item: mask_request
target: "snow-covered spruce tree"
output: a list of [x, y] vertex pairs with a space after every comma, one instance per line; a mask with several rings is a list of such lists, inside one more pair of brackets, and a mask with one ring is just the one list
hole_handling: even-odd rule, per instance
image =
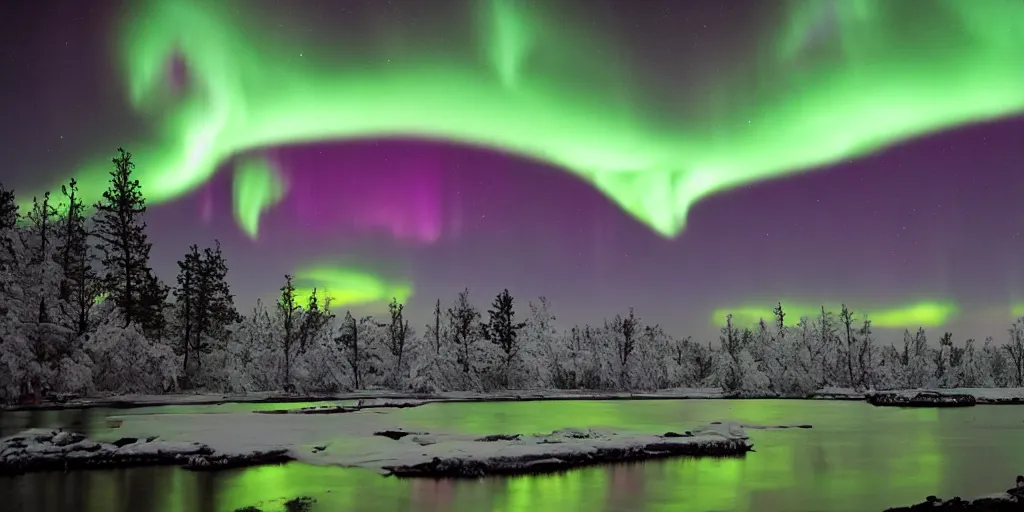
[[9, 319], [13, 322], [7, 353], [21, 362], [20, 395], [24, 397], [31, 394], [38, 402], [44, 393], [59, 389], [59, 367], [61, 362], [70, 352], [72, 331], [58, 322], [61, 318], [60, 295], [61, 270], [55, 259], [57, 252], [57, 212], [49, 193], [40, 198], [33, 198], [33, 209], [28, 213], [26, 225], [20, 231], [21, 245], [25, 252], [15, 268], [14, 285], [9, 290], [12, 299], [20, 303], [15, 316]]
[[968, 339], [965, 343], [962, 354], [960, 357], [960, 363], [956, 368], [956, 387], [974, 388], [975, 387], [983, 387], [992, 385], [991, 378], [988, 374], [986, 363], [982, 353], [977, 350], [975, 339]]
[[733, 325], [732, 314], [727, 314], [725, 326], [721, 328], [720, 345], [716, 359], [715, 374], [715, 384], [724, 390], [730, 392], [738, 391], [742, 386], [742, 369], [738, 364], [738, 356], [741, 349], [740, 344], [740, 331]]
[[905, 332], [903, 361], [904, 359], [904, 387], [909, 388], [921, 388], [930, 387], [936, 384], [934, 376], [936, 372], [934, 358], [930, 357], [926, 334], [924, 328], [919, 328], [914, 335], [910, 335], [909, 330]]
[[230, 336], [226, 361], [227, 387], [229, 391], [245, 393], [278, 389], [278, 378], [280, 374], [280, 367], [278, 363], [277, 348], [273, 343], [279, 334], [267, 308], [261, 300], [257, 300], [252, 312], [244, 317], [238, 328]]
[[996, 345], [992, 337], [986, 337], [985, 341], [982, 347], [981, 353], [984, 363], [985, 373], [988, 377], [987, 381], [989, 386], [1002, 387], [1007, 387], [1012, 380], [1010, 366], [1005, 349], [1002, 349]]
[[635, 351], [640, 328], [640, 319], [635, 316], [633, 308], [629, 308], [628, 316], [617, 315], [611, 322], [605, 321], [605, 329], [614, 348], [614, 360], [618, 389], [630, 390], [633, 384], [630, 382], [632, 357]]
[[160, 393], [175, 387], [179, 368], [174, 354], [169, 345], [151, 339], [145, 335], [139, 323], [126, 324], [121, 309], [111, 301], [102, 301], [97, 307], [95, 331], [91, 334], [90, 355], [94, 364], [94, 382], [97, 389], [115, 394], [138, 393]]
[[759, 345], [763, 343], [767, 345], [755, 351], [755, 359], [760, 358], [762, 369], [769, 383], [769, 388], [772, 392], [785, 396], [799, 395], [802, 391], [794, 378], [794, 367], [793, 360], [794, 354], [789, 327], [785, 323], [785, 318], [787, 314], [779, 301], [773, 311], [772, 324], [770, 328], [765, 321], [761, 320], [755, 342]]
[[495, 357], [491, 357], [484, 376], [483, 383], [486, 388], [495, 389], [521, 388], [525, 382], [526, 369], [522, 365], [520, 331], [526, 326], [526, 322], [517, 322], [515, 318], [514, 299], [506, 288], [494, 298], [491, 308], [487, 310], [488, 321], [481, 325], [481, 332], [485, 340], [491, 343], [490, 349]]
[[302, 392], [336, 392], [343, 388], [343, 360], [337, 346], [333, 341], [335, 315], [331, 310], [331, 296], [324, 294], [321, 299], [314, 288], [301, 312], [302, 316], [299, 326], [299, 354], [294, 375], [297, 389]]
[[857, 336], [859, 343], [857, 357], [859, 372], [857, 383], [858, 389], [873, 390], [877, 387], [874, 371], [878, 364], [879, 360], [878, 350], [875, 345], [870, 319], [864, 318], [861, 326], [858, 330]]
[[646, 325], [641, 329], [634, 358], [630, 380], [634, 388], [650, 390], [665, 389], [673, 385], [671, 378], [669, 364], [671, 360], [667, 355], [670, 351], [674, 342], [659, 325]]
[[409, 387], [414, 391], [424, 393], [434, 393], [450, 388], [448, 376], [452, 374], [450, 366], [450, 351], [444, 345], [448, 339], [448, 335], [445, 329], [447, 325], [442, 323], [442, 312], [439, 298], [437, 299], [430, 322], [426, 325], [423, 338], [413, 338], [412, 351], [410, 359]]
[[940, 340], [938, 349], [931, 352], [933, 357], [933, 365], [935, 369], [934, 380], [935, 384], [939, 387], [946, 388], [951, 388], [956, 386], [956, 372], [953, 363], [953, 350], [952, 333], [946, 331]]
[[336, 342], [342, 351], [344, 360], [347, 364], [351, 375], [351, 388], [357, 390], [366, 388], [377, 374], [376, 370], [380, 365], [379, 351], [373, 345], [375, 340], [374, 331], [375, 323], [372, 317], [366, 316], [357, 320], [348, 312], [347, 312], [341, 324]]
[[10, 401], [19, 397], [21, 393], [22, 370], [20, 345], [14, 341], [19, 335], [20, 320], [19, 315], [25, 306], [20, 296], [19, 268], [25, 257], [20, 237], [16, 230], [19, 219], [19, 214], [14, 193], [0, 185], [0, 401]]
[[549, 385], [553, 386], [552, 371], [561, 360], [557, 360], [555, 353], [559, 346], [565, 346], [554, 324], [556, 318], [552, 312], [550, 303], [546, 297], [541, 296], [535, 301], [530, 301], [528, 305], [530, 312], [523, 333], [523, 349], [521, 353], [527, 372], [526, 378], [532, 387], [543, 387]]
[[398, 303], [397, 298], [393, 298], [388, 306], [389, 317], [388, 322], [380, 325], [385, 331], [386, 355], [389, 360], [385, 365], [387, 371], [385, 379], [385, 385], [393, 389], [404, 389], [406, 377], [408, 373], [407, 345], [412, 335], [408, 321], [404, 317], [404, 304]]
[[482, 351], [479, 342], [482, 336], [479, 321], [481, 315], [479, 311], [469, 300], [469, 292], [468, 288], [460, 292], [452, 306], [447, 309], [448, 331], [451, 338], [451, 343], [455, 358], [456, 367], [452, 382], [458, 390], [480, 389], [479, 377], [481, 370]]
[[[223, 362], [229, 330], [242, 319], [235, 308], [227, 278], [228, 267], [219, 243], [215, 241], [215, 246], [202, 251], [194, 244], [189, 251], [178, 263], [179, 271], [174, 295], [176, 300], [174, 316], [179, 338], [175, 344], [176, 352], [182, 359], [183, 386], [212, 388], [221, 386], [223, 382]], [[204, 356], [213, 357], [215, 364], [203, 364]]]

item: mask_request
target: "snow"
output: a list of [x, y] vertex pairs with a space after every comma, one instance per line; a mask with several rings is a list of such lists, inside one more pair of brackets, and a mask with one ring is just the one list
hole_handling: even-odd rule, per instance
[[[460, 468], [461, 473], [448, 476], [467, 476], [537, 472], [544, 465], [550, 470], [606, 462], [644, 459], [676, 455], [741, 455], [751, 448], [744, 428], [734, 422], [715, 423], [676, 433], [633, 433], [594, 428], [558, 430], [545, 434], [507, 433], [496, 437], [437, 431], [406, 430], [391, 409], [359, 411], [342, 415], [269, 415], [245, 413], [205, 414], [151, 414], [110, 417], [121, 421], [120, 427], [103, 430], [91, 440], [79, 435], [49, 430], [32, 430], [0, 440], [0, 469], [18, 461], [49, 460], [51, 470], [55, 461], [77, 457], [138, 462], [148, 457], [159, 458], [155, 463], [176, 463], [202, 467], [207, 463], [241, 465], [240, 459], [254, 455], [284, 454], [271, 462], [287, 458], [313, 464], [364, 468], [384, 474], [416, 475], [414, 470], [422, 465]], [[409, 435], [380, 436], [381, 431], [405, 432]], [[201, 462], [189, 459], [192, 455], [203, 455]], [[28, 445], [20, 449], [17, 440]]]

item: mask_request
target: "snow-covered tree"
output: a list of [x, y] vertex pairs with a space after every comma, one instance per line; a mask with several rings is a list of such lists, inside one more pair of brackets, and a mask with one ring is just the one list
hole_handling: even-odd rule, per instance
[[956, 369], [953, 365], [953, 350], [952, 333], [946, 332], [940, 340], [938, 349], [933, 351], [935, 372], [934, 379], [937, 386], [947, 388], [956, 386]]
[[358, 320], [353, 317], [350, 312], [346, 313], [339, 330], [339, 335], [336, 340], [342, 350], [351, 374], [353, 389], [362, 389], [366, 386], [368, 377], [374, 373], [375, 366], [379, 365], [379, 355], [372, 345], [374, 339], [371, 333], [376, 324], [371, 317], [364, 317]]
[[408, 320], [404, 318], [404, 304], [399, 303], [395, 297], [388, 305], [389, 318], [387, 323], [380, 325], [386, 331], [386, 354], [389, 359], [385, 380], [385, 384], [394, 389], [403, 389], [408, 372], [407, 345], [413, 334], [410, 329]]
[[280, 373], [277, 363], [276, 348], [273, 344], [275, 336], [275, 326], [265, 305], [261, 300], [258, 300], [252, 312], [243, 318], [238, 327], [229, 339], [226, 362], [226, 386], [229, 391], [240, 392], [251, 392], [276, 389], [277, 377]]
[[173, 352], [168, 345], [152, 341], [147, 337], [138, 323], [125, 323], [122, 310], [111, 302], [104, 302], [99, 306], [101, 318], [86, 347], [94, 363], [93, 373], [95, 386], [98, 390], [117, 394], [138, 393], [159, 393], [176, 388], [179, 365]]
[[524, 360], [524, 365], [528, 373], [526, 377], [533, 386], [542, 386], [551, 382], [553, 365], [560, 362], [553, 359], [556, 345], [563, 345], [560, 334], [555, 325], [556, 318], [552, 312], [551, 304], [546, 297], [542, 296], [535, 301], [530, 301], [528, 305], [530, 313], [523, 331], [523, 347], [521, 356]]
[[469, 292], [468, 288], [460, 292], [452, 306], [447, 309], [448, 328], [458, 373], [457, 380], [457, 386], [461, 389], [474, 389], [480, 387], [479, 376], [481, 369], [481, 349], [479, 342], [482, 336], [479, 324], [480, 312], [469, 300]]
[[956, 366], [956, 386], [969, 388], [976, 387], [982, 387], [991, 385], [991, 378], [987, 371], [985, 358], [982, 353], [976, 350], [975, 339], [968, 339], [965, 343], [962, 354], [960, 358], [960, 364]]
[[507, 389], [511, 387], [516, 388], [522, 387], [527, 372], [523, 369], [521, 356], [522, 346], [519, 335], [521, 330], [526, 326], [526, 322], [517, 322], [515, 317], [514, 300], [507, 288], [497, 295], [488, 311], [488, 321], [481, 325], [481, 332], [485, 340], [491, 343], [490, 347], [497, 359], [488, 367], [488, 386]]
[[1009, 364], [1010, 382], [1015, 386], [1019, 387], [1024, 386], [1024, 317], [1020, 317], [1014, 321], [1009, 331], [1009, 341], [1002, 347], [1006, 353]]
[[627, 316], [616, 315], [610, 322], [606, 321], [604, 330], [611, 339], [611, 344], [614, 350], [614, 357], [612, 362], [617, 376], [617, 388], [626, 390], [631, 389], [631, 369], [639, 335], [641, 321], [635, 314], [633, 308], [630, 308]]

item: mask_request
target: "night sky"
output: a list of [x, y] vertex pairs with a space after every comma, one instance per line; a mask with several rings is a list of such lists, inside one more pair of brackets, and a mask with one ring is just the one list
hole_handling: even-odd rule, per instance
[[[852, 1], [762, 2], [607, 0], [497, 2], [531, 16], [493, 15], [493, 26], [478, 11], [487, 2], [354, 0], [232, 3], [223, 11], [240, 22], [233, 31], [210, 28], [188, 11], [182, 54], [147, 55], [146, 38], [170, 23], [153, 19], [165, 10], [133, 10], [135, 2], [39, 0], [2, 5], [0, 180], [17, 192], [38, 193], [76, 174], [86, 189], [104, 186], [105, 163], [121, 145], [135, 154], [145, 193], [155, 195], [148, 218], [155, 268], [169, 283], [187, 246], [220, 240], [231, 265], [231, 285], [244, 312], [260, 297], [272, 299], [287, 273], [320, 264], [385, 280], [383, 294], [411, 286], [410, 310], [416, 325], [424, 324], [438, 296], [447, 305], [464, 286], [482, 307], [506, 286], [521, 301], [547, 295], [561, 324], [596, 322], [630, 308], [676, 335], [713, 336], [715, 310], [782, 303], [846, 304], [874, 313], [924, 301], [956, 305], [957, 313], [937, 323], [960, 339], [1003, 335], [1024, 297], [1024, 19], [1020, 1], [974, 0], [958, 25], [942, 18], [947, 1], [905, 2], [883, 14], [851, 12]], [[174, 120], [214, 119], [217, 90], [231, 90], [231, 116], [209, 156], [209, 177], [185, 180], [168, 147], [181, 142]], [[654, 177], [672, 156], [673, 172], [699, 168], [722, 185], [692, 192], [699, 179], [656, 181], [621, 198], [587, 179], [624, 170]], [[474, 62], [497, 76], [439, 100], [436, 91], [451, 78], [432, 67], [438, 62]], [[339, 101], [323, 94], [334, 81], [296, 79], [334, 72], [369, 75]], [[155, 60], [159, 78], [149, 98], [133, 97], [139, 70]], [[545, 90], [578, 103], [574, 108], [542, 110], [517, 98], [539, 98]], [[388, 121], [341, 128], [338, 119], [364, 105]], [[242, 227], [242, 204], [267, 204], [257, 226]], [[659, 216], [670, 182], [686, 204]], [[237, 86], [196, 93], [204, 72], [213, 83]], [[1000, 20], [980, 37], [972, 22]], [[392, 89], [404, 95], [392, 110], [385, 99]], [[381, 311], [380, 301], [354, 306], [361, 312]], [[914, 28], [892, 28], [900, 20], [915, 19]], [[210, 49], [223, 39], [224, 56]], [[237, 43], [256, 39], [259, 49]], [[190, 5], [168, 0], [156, 6]]]

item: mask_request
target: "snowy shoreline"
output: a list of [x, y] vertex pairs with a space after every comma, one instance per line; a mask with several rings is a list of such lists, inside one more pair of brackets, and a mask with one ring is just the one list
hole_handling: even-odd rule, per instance
[[[581, 392], [554, 390], [512, 390], [491, 393], [473, 392], [446, 392], [435, 394], [407, 393], [386, 390], [331, 394], [298, 395], [268, 392], [241, 395], [209, 393], [199, 394], [127, 395], [100, 397], [74, 398], [59, 402], [45, 402], [38, 404], [3, 405], [1, 411], [82, 409], [89, 408], [123, 409], [175, 405], [219, 405], [231, 403], [283, 403], [362, 401], [361, 408], [423, 405], [429, 403], [471, 403], [482, 402], [588, 400], [699, 400], [708, 399], [753, 400], [769, 399], [784, 400], [827, 400], [868, 401], [873, 396], [887, 395], [909, 399], [920, 393], [938, 393], [942, 395], [967, 395], [973, 397], [976, 405], [1024, 405], [1024, 388], [954, 388], [942, 389], [930, 388], [865, 392], [838, 388], [827, 388], [805, 396], [741, 395], [726, 393], [717, 388], [684, 388], [645, 392]], [[902, 404], [881, 404], [886, 406]]]
[[[81, 434], [51, 429], [31, 429], [0, 440], [0, 474], [19, 474], [27, 472], [163, 465], [176, 465], [195, 470], [211, 470], [294, 461], [318, 465], [362, 468], [397, 477], [455, 478], [550, 473], [584, 466], [682, 456], [703, 457], [743, 456], [753, 448], [742, 426], [732, 422], [716, 422], [681, 432], [641, 433], [594, 428], [582, 429], [568, 428], [540, 434], [500, 433], [483, 436], [459, 433], [415, 431], [404, 429], [393, 414], [370, 411], [340, 415], [254, 415], [250, 413], [150, 415], [117, 416], [117, 425], [88, 438]], [[755, 426], [751, 428], [792, 428], [788, 426], [772, 427]]]
[[1024, 510], [1024, 488], [1015, 487], [1001, 493], [996, 493], [971, 499], [963, 499], [958, 496], [947, 500], [940, 499], [935, 496], [929, 496], [923, 501], [913, 505], [888, 508], [883, 512], [910, 512], [928, 510], [948, 510], [982, 512], [1007, 512]]

